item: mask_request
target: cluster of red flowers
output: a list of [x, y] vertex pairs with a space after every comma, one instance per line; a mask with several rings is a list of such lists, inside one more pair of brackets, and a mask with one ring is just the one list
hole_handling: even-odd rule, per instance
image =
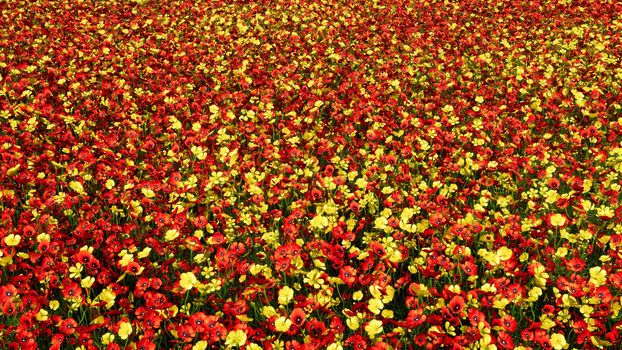
[[0, 232], [0, 349], [193, 349], [223, 348], [268, 349], [614, 349], [622, 347], [622, 50], [622, 5], [617, 0], [459, 1], [274, 0], [270, 1], [37, 0], [0, 2]]

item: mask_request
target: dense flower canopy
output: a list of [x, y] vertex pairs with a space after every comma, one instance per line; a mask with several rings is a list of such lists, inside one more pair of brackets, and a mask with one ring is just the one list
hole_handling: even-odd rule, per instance
[[484, 1], [363, 0], [167, 1], [142, 0], [0, 1], [0, 347], [4, 349], [395, 349], [620, 349], [622, 325], [622, 5], [618, 0]]

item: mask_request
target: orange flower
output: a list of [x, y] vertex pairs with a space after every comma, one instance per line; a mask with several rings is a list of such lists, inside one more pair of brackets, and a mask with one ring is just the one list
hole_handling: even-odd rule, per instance
[[424, 313], [423, 315], [423, 311], [420, 307], [419, 309], [409, 311], [406, 320], [403, 322], [403, 326], [407, 328], [414, 328], [420, 325], [424, 322], [426, 321], [427, 317]]
[[77, 322], [72, 318], [69, 318], [62, 321], [61, 322], [59, 326], [59, 330], [63, 333], [69, 335], [69, 334], [73, 334], [75, 331], [77, 326]]
[[460, 296], [454, 296], [450, 301], [448, 305], [449, 311], [455, 315], [462, 315], [463, 312], [465, 307], [465, 303], [464, 299]]
[[301, 327], [305, 322], [306, 318], [306, 314], [303, 309], [299, 308], [295, 308], [291, 313], [289, 319], [291, 320], [292, 324], [296, 326], [297, 327]]
[[583, 270], [585, 268], [586, 264], [584, 260], [579, 257], [573, 257], [573, 258], [567, 261], [566, 262], [566, 267], [571, 271], [575, 272], [579, 272]]
[[346, 267], [341, 268], [339, 273], [339, 277], [349, 286], [352, 286], [356, 281], [356, 271], [353, 267], [349, 266], [344, 266]]

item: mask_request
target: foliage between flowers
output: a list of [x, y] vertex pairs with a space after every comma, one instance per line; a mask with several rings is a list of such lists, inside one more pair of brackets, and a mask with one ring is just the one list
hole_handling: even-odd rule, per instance
[[327, 0], [273, 1], [8, 1], [0, 2], [0, 276], [0, 349], [176, 349], [239, 348], [253, 349], [388, 348], [517, 349], [620, 348], [622, 277], [622, 97], [622, 5], [616, 0], [504, 1], [333, 1]]

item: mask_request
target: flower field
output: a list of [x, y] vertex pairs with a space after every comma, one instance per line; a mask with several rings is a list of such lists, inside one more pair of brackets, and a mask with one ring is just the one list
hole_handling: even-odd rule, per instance
[[267, 0], [263, 1], [47, 0], [7, 0], [0, 5], [0, 349], [482, 349], [621, 349], [622, 321], [622, 3], [616, 0], [445, 0]]

